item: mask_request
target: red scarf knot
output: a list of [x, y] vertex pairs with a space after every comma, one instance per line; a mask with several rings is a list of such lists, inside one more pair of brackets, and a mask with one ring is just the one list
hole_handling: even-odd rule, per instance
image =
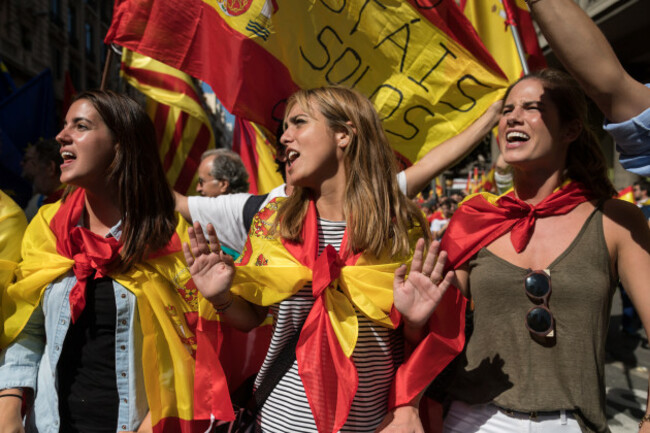
[[94, 280], [109, 275], [110, 267], [118, 257], [122, 244], [114, 237], [106, 238], [98, 235], [83, 227], [77, 226], [85, 207], [85, 192], [81, 187], [72, 193], [63, 204], [51, 221], [50, 226], [57, 239], [57, 250], [61, 255], [74, 261], [72, 269], [77, 281], [75, 285], [71, 290], [69, 297], [72, 323], [75, 323], [85, 307], [86, 302], [85, 297], [87, 280], [94, 274]]
[[323, 252], [319, 255], [314, 264], [312, 279], [312, 291], [315, 298], [321, 296], [326, 288], [331, 287], [331, 283], [335, 282], [339, 277], [344, 264], [334, 247], [331, 245], [327, 245]]

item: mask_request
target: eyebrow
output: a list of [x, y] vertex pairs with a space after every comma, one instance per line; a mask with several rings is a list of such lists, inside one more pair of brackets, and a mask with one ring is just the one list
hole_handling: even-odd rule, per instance
[[301, 117], [307, 117], [307, 114], [303, 113], [299, 113], [301, 114], [298, 114], [289, 118], [288, 117], [288, 122], [285, 122], [285, 130], [288, 125], [288, 123], [294, 123]]
[[[93, 123], [90, 119], [82, 117], [77, 117], [73, 119], [72, 120], [73, 125], [82, 121], [89, 122], [87, 123], [93, 124]], [[62, 124], [67, 125], [68, 123], [65, 119]]]
[[[533, 105], [538, 105], [543, 106], [545, 105], [543, 101], [541, 100], [535, 100], [531, 101], [525, 101], [522, 105], [525, 107]], [[503, 109], [507, 108], [511, 108], [515, 106], [515, 104], [505, 104], [503, 107]]]

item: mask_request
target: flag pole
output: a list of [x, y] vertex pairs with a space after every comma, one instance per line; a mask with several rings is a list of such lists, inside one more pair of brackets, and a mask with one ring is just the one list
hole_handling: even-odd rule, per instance
[[113, 55], [113, 51], [111, 47], [109, 46], [107, 53], [103, 72], [102, 77], [100, 88], [100, 90], [106, 90], [106, 85], [109, 71], [112, 60]]
[[502, 6], [503, 6], [507, 16], [507, 23], [510, 27], [512, 32], [513, 37], [524, 75], [528, 75], [530, 71], [528, 65], [525, 55], [525, 53], [521, 39], [517, 28], [517, 24], [512, 10], [512, 5], [508, 2], [511, 0], [501, 0]]

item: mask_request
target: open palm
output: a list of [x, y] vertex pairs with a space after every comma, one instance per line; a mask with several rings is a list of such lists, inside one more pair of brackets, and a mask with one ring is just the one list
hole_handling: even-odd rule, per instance
[[198, 289], [207, 300], [214, 304], [222, 304], [227, 301], [229, 292], [235, 272], [234, 260], [221, 250], [220, 244], [213, 226], [209, 223], [206, 228], [209, 244], [207, 241], [200, 224], [196, 221], [193, 226], [188, 229], [190, 244], [183, 244], [183, 250], [188, 267], [194, 282]]
[[454, 271], [449, 271], [443, 279], [442, 275], [446, 263], [447, 255], [443, 250], [438, 256], [439, 242], [435, 241], [431, 243], [424, 259], [424, 239], [419, 239], [416, 246], [409, 275], [405, 280], [406, 270], [406, 265], [401, 266], [395, 271], [394, 284], [394, 306], [402, 315], [405, 321], [410, 325], [416, 327], [423, 327], [440, 302], [445, 292], [451, 284], [454, 278]]

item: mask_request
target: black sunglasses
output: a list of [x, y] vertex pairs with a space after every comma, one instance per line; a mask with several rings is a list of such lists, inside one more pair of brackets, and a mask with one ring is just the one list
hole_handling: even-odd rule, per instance
[[532, 270], [525, 276], [524, 283], [524, 287], [528, 296], [535, 302], [540, 302], [543, 304], [532, 306], [527, 313], [525, 323], [528, 330], [535, 335], [543, 337], [554, 337], [555, 324], [553, 316], [548, 306], [548, 302], [551, 292], [551, 279], [545, 270]]

